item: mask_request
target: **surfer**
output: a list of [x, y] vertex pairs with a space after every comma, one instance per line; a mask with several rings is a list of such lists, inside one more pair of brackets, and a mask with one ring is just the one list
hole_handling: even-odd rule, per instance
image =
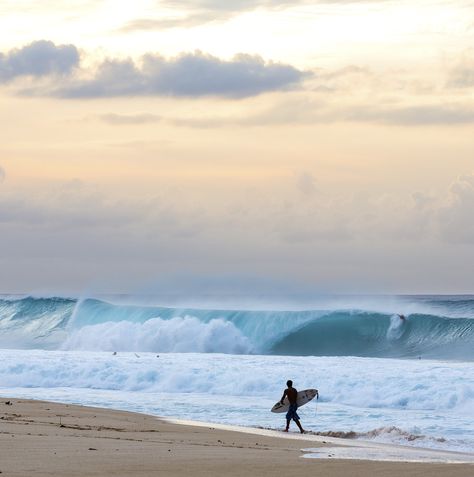
[[290, 421], [293, 419], [302, 434], [305, 432], [302, 426], [301, 427], [300, 419], [297, 413], [297, 390], [293, 386], [293, 382], [289, 379], [286, 384], [287, 384], [287, 389], [285, 389], [282, 397], [280, 401], [282, 405], [286, 396], [289, 402], [289, 409], [286, 415], [286, 428], [284, 432], [289, 432]]
[[398, 315], [401, 321], [402, 320], [404, 323], [406, 320], [406, 319], [405, 315], [401, 314], [398, 314]]

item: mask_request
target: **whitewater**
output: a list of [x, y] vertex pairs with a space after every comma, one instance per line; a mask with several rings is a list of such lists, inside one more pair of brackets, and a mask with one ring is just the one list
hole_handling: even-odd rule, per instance
[[311, 307], [279, 306], [274, 308], [158, 306], [133, 297], [81, 298], [14, 296], [0, 296], [0, 395], [42, 399], [143, 412], [162, 416], [227, 424], [279, 428], [283, 427], [282, 416], [270, 413], [269, 409], [280, 398], [286, 379], [293, 379], [298, 389], [317, 387], [322, 397], [299, 410], [304, 426], [309, 430], [323, 434], [441, 449], [474, 452], [474, 296], [438, 296], [363, 298], [327, 298], [315, 300]]

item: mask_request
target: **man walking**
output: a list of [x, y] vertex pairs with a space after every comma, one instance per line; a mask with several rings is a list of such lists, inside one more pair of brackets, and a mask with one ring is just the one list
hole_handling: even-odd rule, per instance
[[287, 384], [287, 389], [285, 389], [282, 397], [280, 401], [282, 405], [286, 396], [289, 402], [289, 409], [286, 415], [286, 423], [287, 421], [285, 432], [289, 432], [290, 421], [293, 419], [302, 434], [305, 432], [301, 425], [299, 417], [297, 413], [297, 390], [293, 386], [293, 382], [289, 379], [286, 384]]

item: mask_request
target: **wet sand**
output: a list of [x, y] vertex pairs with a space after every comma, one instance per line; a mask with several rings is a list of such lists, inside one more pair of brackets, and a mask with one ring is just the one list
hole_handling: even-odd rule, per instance
[[[243, 431], [210, 424], [197, 426], [165, 421], [152, 416], [135, 413], [19, 399], [1, 398], [0, 403], [0, 471], [2, 476], [61, 476], [189, 476], [265, 476], [286, 475], [298, 473], [339, 477], [346, 476], [421, 476], [466, 477], [474, 474], [474, 464], [439, 464], [332, 459], [330, 447], [345, 445], [345, 441], [292, 434], [279, 436], [274, 431], [248, 430]], [[321, 450], [324, 459], [302, 458], [307, 448]]]

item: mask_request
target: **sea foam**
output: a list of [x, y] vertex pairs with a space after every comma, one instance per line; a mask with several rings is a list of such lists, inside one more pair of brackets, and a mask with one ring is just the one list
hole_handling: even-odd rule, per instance
[[96, 325], [88, 325], [78, 329], [72, 329], [61, 348], [67, 350], [118, 351], [165, 352], [191, 352], [240, 354], [251, 352], [251, 346], [249, 340], [237, 329], [233, 323], [218, 319], [213, 319], [207, 323], [201, 321], [194, 317], [187, 316], [164, 320], [157, 318], [150, 319], [141, 324], [127, 321], [101, 323]]
[[298, 389], [318, 388], [321, 396], [299, 410], [305, 426], [314, 432], [353, 433], [358, 438], [440, 448], [462, 448], [474, 452], [474, 375], [472, 363], [344, 357], [302, 357], [187, 353], [148, 353], [24, 350], [0, 350], [0, 393], [4, 395], [31, 397], [146, 412], [158, 415], [222, 423], [272, 427], [282, 425], [284, 417], [268, 411], [280, 397], [287, 379], [293, 379]]

